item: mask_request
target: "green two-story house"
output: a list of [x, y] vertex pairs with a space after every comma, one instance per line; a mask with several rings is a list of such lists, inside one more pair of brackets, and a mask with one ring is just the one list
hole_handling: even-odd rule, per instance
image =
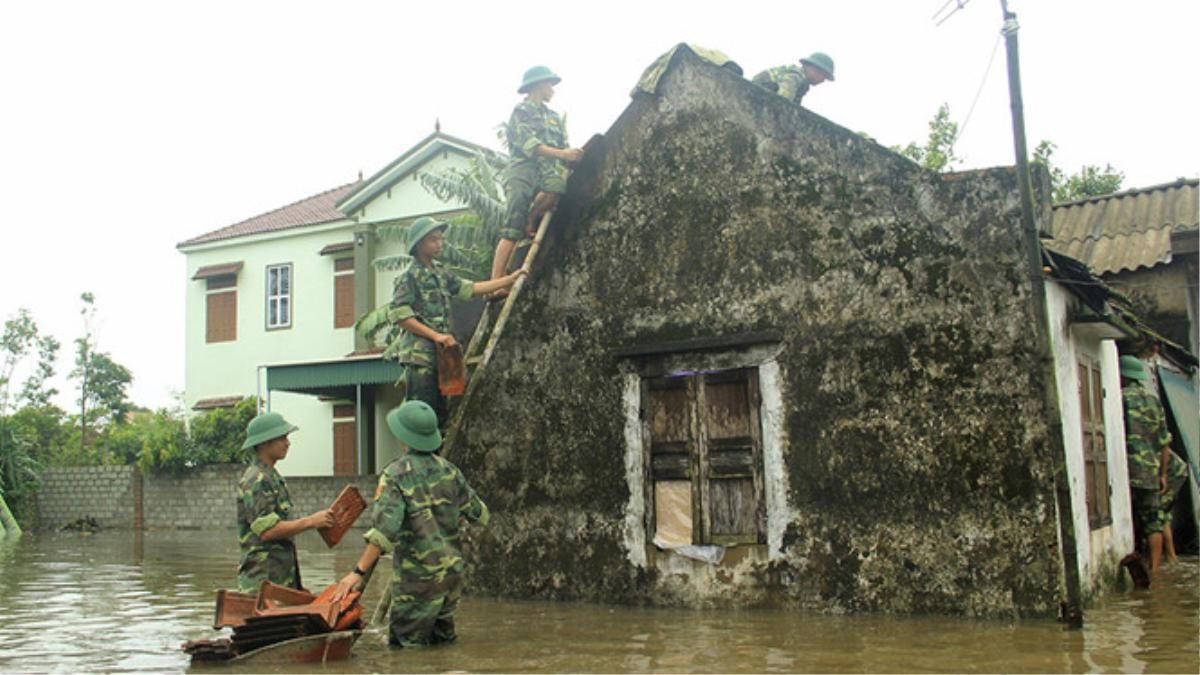
[[479, 146], [437, 131], [428, 136], [370, 178], [340, 186], [180, 243], [177, 248], [186, 256], [186, 349], [185, 404], [195, 412], [233, 405], [246, 396], [257, 396], [265, 407], [282, 413], [301, 428], [292, 435], [292, 452], [279, 466], [286, 475], [350, 475], [373, 472], [392, 459], [393, 445], [386, 442], [385, 412], [401, 401], [395, 385], [400, 369], [356, 335], [353, 326], [358, 316], [390, 299], [396, 271], [376, 270], [373, 260], [401, 252], [402, 243], [377, 238], [380, 225], [403, 224], [423, 215], [447, 218], [463, 211], [463, 204], [443, 201], [430, 194], [418, 180], [418, 173], [465, 167]]

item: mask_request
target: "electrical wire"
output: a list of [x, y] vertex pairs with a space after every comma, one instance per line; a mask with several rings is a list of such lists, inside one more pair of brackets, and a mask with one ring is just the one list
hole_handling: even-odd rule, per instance
[[971, 118], [983, 91], [993, 66], [998, 49], [1003, 38], [1003, 35], [999, 35], [996, 40], [980, 84], [963, 122], [960, 124], [952, 145], [960, 140], [964, 133], [968, 123]]

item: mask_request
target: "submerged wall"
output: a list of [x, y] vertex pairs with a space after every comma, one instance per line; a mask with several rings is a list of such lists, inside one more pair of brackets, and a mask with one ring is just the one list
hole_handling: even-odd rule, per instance
[[[124, 529], [236, 529], [236, 486], [245, 464], [223, 464], [198, 467], [180, 474], [158, 473], [145, 474], [130, 466], [54, 467], [43, 472], [37, 498], [38, 528], [56, 529], [84, 518], [93, 518], [101, 528]], [[346, 484], [355, 484], [368, 502], [374, 493], [376, 476], [349, 476], [285, 477], [296, 515], [302, 516], [327, 507]], [[369, 527], [369, 511], [355, 523], [355, 527]]]
[[[639, 95], [576, 172], [553, 226], [552, 236], [447, 452], [494, 510], [493, 525], [472, 544], [470, 592], [509, 596], [688, 605], [772, 605], [830, 611], [947, 612], [977, 615], [1053, 615], [1059, 606], [1061, 565], [1038, 349], [1031, 326], [1030, 284], [1023, 257], [1015, 174], [999, 169], [942, 179], [911, 162], [684, 52], [663, 76], [657, 96]], [[767, 519], [778, 541], [730, 548], [719, 565], [697, 562], [646, 544], [629, 420], [639, 414], [635, 389], [641, 360], [621, 355], [632, 345], [679, 345], [690, 339], [752, 334], [774, 336], [769, 366], [777, 371], [777, 465], [765, 470], [779, 490]], [[676, 354], [685, 365], [715, 358], [764, 358], [733, 350]]]

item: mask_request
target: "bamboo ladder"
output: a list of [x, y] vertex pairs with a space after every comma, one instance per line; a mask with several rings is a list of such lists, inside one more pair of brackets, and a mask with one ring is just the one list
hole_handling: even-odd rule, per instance
[[21, 534], [22, 530], [9, 509], [5, 501], [2, 493], [0, 493], [0, 539], [10, 535], [17, 535]]

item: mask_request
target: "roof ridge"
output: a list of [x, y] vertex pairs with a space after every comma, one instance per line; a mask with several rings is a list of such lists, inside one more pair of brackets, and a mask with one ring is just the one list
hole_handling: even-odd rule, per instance
[[1140, 193], [1181, 188], [1188, 186], [1196, 187], [1200, 185], [1200, 177], [1192, 178], [1185, 178], [1181, 177], [1173, 181], [1143, 187], [1131, 188], [1122, 191], [1107, 194], [1084, 197], [1069, 201], [1052, 204], [1053, 209], [1077, 206], [1094, 202], [1117, 198], [1117, 199], [1135, 195]]

